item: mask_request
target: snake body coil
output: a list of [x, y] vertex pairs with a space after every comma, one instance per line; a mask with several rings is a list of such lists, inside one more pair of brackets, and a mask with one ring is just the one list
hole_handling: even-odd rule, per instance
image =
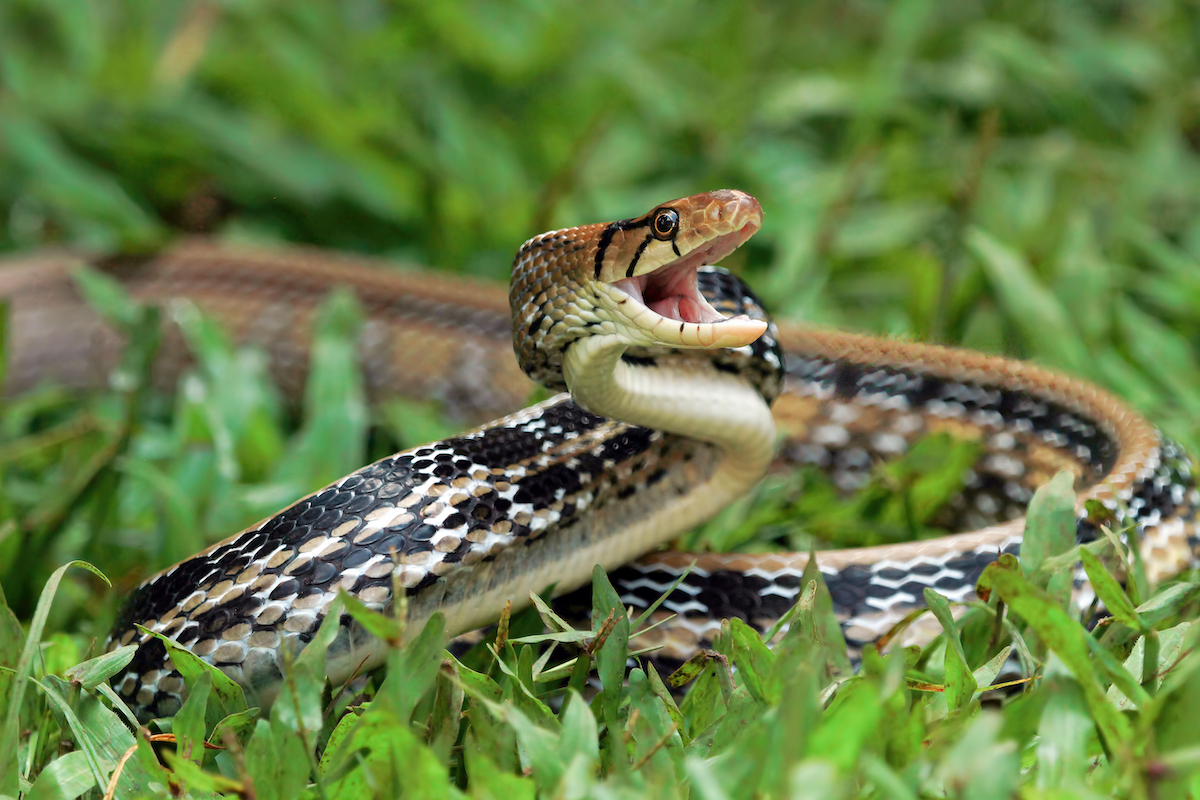
[[[135, 622], [175, 640], [245, 685], [252, 701], [269, 703], [278, 689], [283, 651], [308, 641], [340, 588], [379, 610], [391, 605], [393, 580], [408, 594], [409, 622], [420, 624], [440, 608], [453, 634], [493, 621], [508, 598], [518, 605], [553, 582], [561, 592], [585, 583], [595, 562], [616, 569], [711, 515], [756, 482], [770, 462], [774, 435], [768, 403], [785, 438], [783, 460], [820, 465], [847, 489], [863, 480], [876, 460], [902, 453], [921, 436], [940, 430], [981, 440], [985, 451], [952, 510], [953, 522], [981, 529], [943, 539], [820, 554], [819, 563], [852, 647], [875, 639], [917, 604], [926, 585], [965, 600], [984, 564], [1019, 547], [1023, 510], [1034, 488], [1063, 467], [1076, 473], [1080, 500], [1096, 498], [1139, 526], [1147, 559], [1159, 577], [1191, 563], [1198, 498], [1187, 457], [1123, 404], [1092, 386], [1001, 358], [812, 329], [784, 330], [776, 343], [755, 297], [725, 272], [697, 269], [723, 258], [759, 227], [758, 203], [740, 192], [716, 192], [665, 203], [643, 217], [543, 234], [528, 241], [517, 255], [510, 298], [513, 341], [522, 367], [540, 383], [573, 391], [454, 438], [387, 457], [338, 481], [279, 514], [147, 580], [126, 605], [109, 644], [140, 643], [136, 657], [114, 684], [142, 719], [177, 711], [184, 687], [160, 643], [133, 628]], [[251, 281], [233, 305], [234, 328], [269, 345], [286, 379], [300, 374], [287, 337], [261, 322], [286, 316], [285, 329], [299, 327], [309, 285], [314, 298], [335, 281], [358, 285], [373, 319], [363, 347], [367, 373], [379, 388], [432, 378], [407, 392], [441, 397], [467, 416], [514, 405], [524, 386], [501, 356], [500, 304], [495, 297], [424, 279], [398, 279], [309, 257], [231, 256], [200, 246], [143, 265], [111, 267], [145, 298], [189, 295], [229, 316], [223, 280]], [[696, 567], [659, 610], [678, 616], [655, 635], [668, 656], [682, 658], [712, 636], [722, 616], [737, 616], [764, 627], [795, 602], [804, 554], [702, 555], [663, 552], [612, 573], [625, 603], [643, 608], [668, 589], [686, 567]], [[40, 312], [62, 319], [64, 259], [48, 257], [33, 269], [0, 269], [0, 294], [16, 298], [10, 388], [45, 374], [45, 357], [22, 362], [23, 354], [60, 347], [38, 322]], [[335, 682], [380, 662], [382, 647], [347, 618], [329, 652], [328, 671]], [[466, 344], [423, 372], [401, 364], [449, 341]], [[66, 382], [86, 382], [75, 359], [53, 358]], [[483, 376], [501, 393], [494, 405], [469, 386]], [[293, 296], [286, 302], [268, 290], [276, 272]], [[417, 335], [421, 347], [396, 344]]]

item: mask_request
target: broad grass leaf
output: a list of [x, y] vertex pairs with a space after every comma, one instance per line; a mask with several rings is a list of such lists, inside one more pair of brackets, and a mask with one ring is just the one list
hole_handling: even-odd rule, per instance
[[[103, 762], [116, 765], [135, 741], [123, 717], [118, 716], [97, 697], [88, 693], [80, 693], [75, 703], [76, 714], [80, 724], [78, 735], [89, 737]], [[162, 774], [162, 769], [156, 763], [152, 771], [145, 768], [138, 759], [130, 759], [125, 765], [117, 785], [117, 797], [132, 797], [153, 778]]]
[[212, 675], [208, 672], [204, 672], [188, 684], [188, 692], [182, 706], [173, 718], [172, 729], [178, 739], [176, 752], [179, 757], [189, 759], [198, 765], [202, 765], [205, 758], [204, 744], [206, 740], [206, 714], [210, 691], [212, 686]]
[[[1153, 733], [1156, 752], [1162, 756], [1167, 756], [1176, 751], [1184, 751], [1194, 749], [1196, 741], [1196, 709], [1200, 707], [1200, 652], [1193, 650], [1175, 663], [1171, 682], [1162, 685], [1153, 705], [1148, 711], [1153, 721]], [[1167, 776], [1159, 785], [1163, 797], [1183, 797], [1187, 780], [1181, 772]], [[1194, 642], [1195, 636], [1185, 634], [1187, 641]]]
[[857, 207], [838, 229], [831, 248], [837, 256], [845, 258], [859, 258], [875, 256], [903, 248], [920, 239], [940, 214], [940, 209], [931, 203], [919, 202], [892, 203], [873, 206], [864, 204]]
[[775, 655], [763, 642], [759, 633], [741, 620], [735, 618], [730, 620], [730, 630], [732, 638], [732, 652], [728, 654], [738, 670], [738, 677], [758, 702], [765, 704], [778, 702], [780, 687], [773, 670]]
[[239, 782], [225, 777], [219, 773], [207, 771], [192, 761], [182, 757], [174, 751], [166, 750], [163, 754], [163, 759], [167, 765], [171, 774], [171, 785], [180, 787], [181, 792], [190, 795], [200, 794], [219, 795], [241, 789]]
[[[86, 235], [92, 246], [109, 247], [123, 243], [148, 243], [156, 237], [156, 223], [131, 199], [115, 176], [82, 158], [66, 145], [58, 131], [34, 115], [23, 112], [19, 105], [7, 110], [0, 122], [0, 134], [4, 139], [9, 164], [18, 165], [34, 179], [31, 187], [46, 201], [62, 211], [60, 218], [68, 222], [76, 235]], [[92, 219], [104, 222], [99, 226], [84, 222]]]
[[1036, 751], [1037, 763], [1036, 787], [1044, 790], [1055, 789], [1068, 790], [1084, 785], [1087, 773], [1093, 767], [1088, 745], [1095, 729], [1086, 701], [1077, 683], [1062, 673], [1049, 678], [1043, 689], [1047, 696], [1039, 727], [1040, 741]]
[[111, 323], [129, 333], [133, 332], [142, 318], [144, 307], [131, 297], [123, 285], [113, 277], [82, 263], [72, 271], [72, 279], [89, 305]]
[[[16, 673], [21, 657], [25, 634], [16, 616], [9, 607], [2, 586], [0, 586], [0, 708], [8, 709], [12, 689], [15, 684]], [[6, 734], [0, 729], [0, 738]], [[2, 773], [4, 764], [0, 764], [0, 773]]]
[[[522, 646], [520, 654], [510, 644], [496, 654], [495, 664], [502, 674], [500, 680], [502, 701], [513, 705], [532, 717], [539, 724], [553, 727], [556, 723], [552, 710], [536, 695], [532, 680], [532, 653], [527, 646]], [[510, 657], [514, 663], [509, 663]], [[522, 678], [523, 671], [526, 677]]]
[[1172, 398], [1192, 415], [1200, 414], [1200, 373], [1191, 343], [1185, 338], [1126, 299], [1118, 304], [1118, 320], [1123, 338], [1133, 357], [1147, 374], [1170, 392]]
[[1194, 594], [1200, 589], [1200, 583], [1191, 582], [1175, 583], [1165, 588], [1136, 608], [1137, 612], [1146, 624], [1153, 625], [1172, 616], [1177, 613], [1192, 599]]
[[205, 98], [195, 98], [193, 102], [174, 107], [173, 111], [186, 126], [200, 133], [212, 148], [236, 165], [239, 172], [245, 172], [288, 196], [313, 202], [331, 194], [337, 182], [337, 166], [328, 156], [290, 136], [283, 136], [276, 127], [257, 124], [243, 115]]
[[870, 754], [864, 754], [861, 763], [865, 777], [878, 787], [882, 796], [887, 796], [891, 800], [918, 800], [915, 790], [885, 761]]
[[451, 656], [452, 663], [456, 666], [458, 678], [469, 695], [476, 696], [498, 703], [502, 700], [503, 690], [494, 679], [487, 675], [467, 668]]
[[357, 622], [370, 634], [383, 641], [397, 643], [401, 641], [406, 628], [405, 622], [375, 610], [369, 608], [354, 596], [344, 591], [340, 591], [339, 596], [344, 612]]
[[[1118, 708], [1122, 710], [1132, 709], [1143, 705], [1149, 698], [1142, 689], [1142, 685], [1149, 677], [1145, 669], [1145, 639], [1139, 636], [1124, 663], [1124, 668], [1130, 675], [1129, 681], [1132, 686], [1131, 694], [1136, 696], [1132, 699], [1122, 692], [1122, 687], [1115, 684], [1109, 687], [1107, 694], [1109, 699]], [[1161, 685], [1167, 670], [1172, 669], [1180, 659], [1186, 645], [1188, 633], [1196, 622], [1189, 620], [1159, 632], [1159, 654], [1157, 672], [1153, 689]]]
[[186, 559], [204, 547], [206, 540], [196, 505], [196, 485], [186, 483], [187, 475], [182, 480], [164, 472], [153, 463], [133, 458], [125, 458], [119, 464], [120, 471], [130, 478], [142, 483], [157, 502], [160, 511], [159, 518], [164, 534], [162, 556], [165, 561], [176, 562]]
[[312, 489], [325, 485], [361, 467], [366, 459], [363, 443], [366, 438], [368, 416], [363, 381], [357, 358], [357, 341], [362, 322], [362, 311], [354, 295], [345, 289], [334, 292], [319, 310], [313, 337], [311, 362], [304, 403], [305, 423], [300, 435], [289, 445], [287, 457], [276, 464], [274, 480], [295, 483]]
[[326, 657], [328, 648], [340, 634], [343, 600], [341, 594], [329, 605], [317, 631], [292, 661], [293, 650], [284, 650], [282, 683], [277, 700], [272, 707], [271, 723], [279, 722], [305, 740], [306, 752], [311, 758], [316, 748], [315, 736], [321, 731], [323, 724], [322, 696], [327, 682]]
[[[345, 762], [348, 754], [342, 751], [342, 746], [347, 743], [358, 723], [360, 716], [354, 713], [347, 713], [341, 717], [327, 739], [325, 746], [318, 763], [318, 773], [322, 776], [330, 776], [333, 768], [340, 762]], [[268, 751], [264, 756], [264, 764], [270, 764], [273, 758]]]
[[799, 763], [790, 777], [790, 790], [788, 797], [794, 800], [848, 800], [851, 796], [851, 782], [838, 770], [836, 765], [816, 758]]
[[[85, 763], [93, 755], [108, 778], [116, 764], [135, 741], [125, 724], [108, 708], [93, 695], [85, 691], [73, 696], [72, 709], [75, 718], [70, 727], [70, 735], [76, 743], [75, 755], [83, 757]], [[149, 782], [150, 775], [137, 760], [130, 760], [125, 765], [116, 787], [116, 798], [134, 797]], [[51, 676], [45, 676], [45, 687], [60, 697], [70, 698], [73, 693], [69, 686]], [[52, 769], [58, 762], [53, 760], [45, 769]], [[156, 766], [153, 774], [158, 775], [162, 770]], [[43, 772], [34, 783], [42, 782]], [[57, 782], [55, 778], [50, 780], [50, 784]], [[81, 764], [76, 760], [75, 768]], [[42, 789], [49, 791], [48, 785]], [[44, 796], [57, 796], [52, 793]], [[89, 780], [93, 779], [89, 771]]]
[[639, 669], [631, 670], [629, 681], [629, 693], [631, 712], [625, 731], [634, 739], [631, 755], [633, 769], [640, 769], [645, 779], [651, 782], [660, 781], [665, 784], [675, 784], [682, 776], [683, 744], [680, 720], [676, 719], [678, 712], [669, 696], [664, 700], [654, 689], [650, 674]]
[[1071, 319], [1086, 342], [1095, 348], [1101, 347], [1111, 333], [1113, 286], [1120, 271], [1116, 266], [1104, 259], [1091, 215], [1079, 209], [1072, 215], [1064, 231], [1058, 251], [1055, 256], [1054, 293], [1068, 311]]
[[840, 116], [850, 112], [855, 106], [856, 83], [849, 78], [826, 73], [806, 72], [780, 81], [764, 96], [759, 114], [766, 124], [789, 125], [806, 118]]
[[696, 740], [718, 720], [725, 707], [722, 696], [721, 683], [717, 676], [716, 671], [728, 667], [702, 654], [694, 662], [700, 665], [700, 671], [693, 684], [680, 705], [680, 711], [687, 725], [686, 732], [689, 741], [689, 751], [698, 744]]
[[25, 800], [73, 800], [96, 785], [95, 777], [89, 768], [87, 756], [84, 752], [76, 751], [67, 753], [46, 765], [38, 775], [29, 790], [21, 797]]
[[740, 795], [732, 795], [729, 790], [734, 788], [728, 784], [733, 782], [718, 769], [716, 764], [709, 760], [695, 757], [688, 757], [685, 762], [685, 767], [692, 795], [700, 800], [732, 800]]
[[928, 586], [924, 591], [924, 598], [931, 611], [942, 626], [946, 638], [945, 657], [945, 693], [948, 706], [951, 710], [961, 710], [969, 704], [977, 687], [976, 681], [967, 661], [958, 630], [947, 599]]
[[1111, 683], [1110, 692], [1114, 687], [1127, 696], [1136, 707], [1143, 707], [1150, 701], [1150, 697], [1126, 667], [1110, 652], [1106, 649], [1094, 638], [1088, 636], [1087, 643], [1093, 655], [1097, 665]]
[[1183, 298], [1195, 297], [1200, 300], [1200, 275], [1195, 271], [1196, 259], [1194, 255], [1167, 240], [1160, 232], [1145, 224], [1131, 224], [1127, 234], [1128, 241], [1151, 260], [1162, 272], [1166, 273], [1177, 288], [1185, 287], [1194, 293], [1184, 293]]
[[986, 688], [994, 682], [1004, 667], [1014, 647], [1010, 645], [1002, 648], [990, 659], [982, 665], [974, 670], [972, 674], [977, 687]]
[[749, 736], [751, 724], [758, 718], [762, 711], [762, 706], [745, 686], [737, 686], [727, 698], [725, 713], [717, 725], [712, 742], [712, 754], [733, 753], [742, 737]]
[[780, 645], [786, 647], [790, 636], [803, 636], [819, 646], [825, 657], [828, 671], [834, 676], [851, 674], [852, 670], [847, 653], [847, 647], [840, 623], [834, 612], [832, 598], [818, 568], [815, 553], [810, 553], [801, 577], [801, 593], [798, 599], [798, 613], [794, 616], [792, 625]]
[[1121, 585], [1092, 553], [1086, 550], [1080, 550], [1080, 557], [1092, 588], [1111, 614], [1123, 624], [1136, 631], [1143, 633], [1148, 629], [1142, 620]]
[[69, 699], [70, 686], [50, 674], [41, 682], [29, 677], [29, 682], [41, 689], [55, 714], [60, 716], [66, 725], [73, 733], [78, 750], [85, 756], [85, 762], [92, 776], [95, 785], [105, 785], [107, 777], [105, 766], [109, 763], [105, 760], [96, 740], [81, 722]]
[[1154, 382], [1149, 380], [1139, 367], [1119, 351], [1106, 349], [1095, 353], [1093, 360], [1095, 372], [1094, 377], [1097, 383], [1112, 390], [1136, 408], [1143, 409], [1156, 409], [1161, 403], [1161, 392]]
[[1020, 780], [1021, 761], [1013, 741], [1001, 738], [1001, 719], [998, 714], [984, 713], [974, 717], [957, 737], [953, 745], [939, 759], [931, 780], [926, 783], [926, 792], [931, 796], [952, 796], [951, 789], [966, 800], [1008, 800], [1013, 797]]
[[228, 714], [220, 718], [212, 728], [210, 739], [219, 743], [227, 735], [231, 734], [242, 740], [251, 733], [261, 713], [259, 708], [249, 708], [242, 711]]
[[[800, 762], [808, 751], [813, 734], [821, 723], [823, 706], [821, 692], [825, 687], [826, 664], [818, 649], [801, 647], [780, 654], [775, 666], [783, 678], [781, 699], [774, 711], [775, 746], [779, 765], [778, 789], [783, 790], [783, 783], [792, 767]], [[773, 787], [764, 784], [761, 789], [769, 792]]]
[[841, 689], [810, 739], [806, 755], [810, 758], [819, 758], [830, 762], [843, 772], [849, 771], [857, 762], [868, 741], [878, 735], [877, 725], [883, 711], [879, 687], [875, 680], [864, 680], [849, 683]]
[[459, 739], [465, 698], [465, 693], [461, 684], [456, 680], [457, 672], [453, 666], [442, 663], [435, 681], [433, 700], [428, 722], [426, 740], [430, 748], [441, 763], [450, 764], [452, 760], [452, 750]]
[[[546, 794], [559, 784], [567, 765], [560, 756], [560, 741], [557, 732], [540, 727], [512, 705], [501, 706], [488, 704], [490, 712], [514, 730], [519, 746], [519, 752], [523, 766], [527, 768], [541, 791]], [[579, 744], [586, 746], [586, 741], [580, 739]], [[571, 702], [572, 706], [581, 704]]]
[[477, 800], [534, 800], [537, 792], [537, 784], [532, 778], [515, 775], [498, 768], [481, 747], [470, 741], [465, 748], [467, 769], [470, 785], [470, 795]]
[[1065, 309], [1053, 294], [1042, 285], [1023, 256], [1010, 246], [979, 228], [972, 228], [967, 235], [966, 242], [969, 250], [983, 268], [1008, 316], [1020, 329], [1024, 342], [1031, 352], [1052, 364], [1083, 374], [1087, 374], [1088, 350], [1071, 324]]
[[372, 706], [373, 712], [377, 707], [385, 709], [397, 720], [407, 722], [421, 699], [433, 686], [444, 656], [445, 620], [441, 612], [435, 612], [430, 618], [416, 637], [409, 640], [403, 647], [390, 649], [387, 657], [388, 677], [380, 687]]
[[[52, 602], [64, 575], [69, 568], [77, 566], [90, 571], [107, 584], [108, 580], [97, 568], [83, 561], [71, 561], [54, 571], [46, 583], [29, 624], [24, 646], [16, 666], [16, 671], [9, 688], [4, 726], [0, 731], [0, 794], [18, 795], [16, 758], [21, 734], [19, 720], [27, 683], [30, 679], [34, 657], [48, 618]], [[94, 758], [90, 760], [99, 783], [99, 777]]]
[[407, 796], [425, 798], [460, 798], [464, 795], [452, 784], [445, 766], [407, 724], [398, 724], [396, 719], [381, 714], [364, 716], [352, 737], [350, 748], [356, 763], [323, 788], [328, 798], [392, 797]]
[[986, 566], [979, 582], [979, 589], [992, 590], [1037, 633], [1041, 640], [1071, 671], [1080, 685], [1098, 727], [1110, 748], [1135, 745], [1132, 740], [1133, 731], [1128, 721], [1118, 713], [1107, 700], [1089, 657], [1089, 635], [1077, 622], [1071, 619], [1058, 602], [1045, 592], [1024, 580], [1017, 568], [1003, 561]]
[[284, 450], [283, 433], [278, 421], [282, 415], [281, 402], [271, 380], [265, 354], [257, 348], [235, 348], [228, 334], [193, 305], [181, 304], [173, 309], [173, 316], [197, 362], [195, 375], [185, 376], [185, 382], [191, 380], [196, 383], [179, 393], [178, 403], [195, 405], [195, 416], [202, 419], [217, 455], [223, 473], [231, 478], [242, 477], [248, 481], [260, 481], [269, 474], [270, 466], [280, 459]]
[[[290, 728], [279, 721], [260, 720], [255, 723], [255, 731], [245, 746], [245, 770], [253, 782], [256, 798], [263, 800], [290, 800], [301, 795], [309, 780], [309, 761], [305, 752], [304, 741]], [[348, 715], [343, 721], [353, 723], [358, 721], [353, 717]], [[335, 749], [335, 744], [331, 737], [328, 748]]]
[[1020, 562], [1023, 572], [1041, 588], [1046, 589], [1064, 609], [1069, 602], [1073, 579], [1072, 570], [1064, 569], [1053, 574], [1038, 574], [1041, 566], [1047, 559], [1066, 552], [1075, 546], [1076, 531], [1074, 477], [1069, 471], [1057, 473], [1052, 480], [1038, 489], [1027, 510], [1025, 529], [1021, 544]]
[[662, 702], [666, 712], [679, 733], [685, 746], [689, 741], [686, 732], [686, 726], [681, 712], [675, 700], [659, 675], [653, 664], [648, 663], [645, 667], [649, 691]]
[[[506, 648], [506, 652], [516, 654], [515, 669], [510, 668], [504, 671], [511, 678], [510, 685], [513, 690], [506, 695], [507, 699], [540, 724], [545, 724], [554, 719], [553, 711], [538, 695], [538, 689], [534, 680], [534, 648], [528, 645]], [[499, 664], [504, 665], [504, 661], [500, 659]]]
[[564, 711], [559, 717], [560, 724], [558, 754], [562, 763], [569, 763], [578, 758], [582, 758], [590, 770], [595, 768], [599, 761], [600, 751], [596, 720], [587, 705], [578, 694], [570, 693]]
[[593, 626], [603, 626], [611, 617], [611, 629], [595, 656], [602, 687], [600, 698], [604, 722], [612, 732], [621, 729], [620, 707], [622, 702], [630, 630], [629, 619], [622, 602], [610, 583], [605, 570], [597, 564], [593, 570], [593, 591], [592, 612]]
[[214, 723], [223, 716], [238, 713], [248, 708], [243, 688], [214, 666], [204, 661], [189, 650], [163, 635], [138, 625], [139, 630], [160, 640], [164, 645], [173, 665], [189, 686], [203, 675], [209, 675], [211, 682], [211, 690], [217, 702], [209, 707], [209, 722]]

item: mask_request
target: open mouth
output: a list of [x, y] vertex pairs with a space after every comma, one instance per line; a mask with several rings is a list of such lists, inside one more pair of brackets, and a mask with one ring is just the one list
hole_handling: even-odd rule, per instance
[[740, 230], [714, 238], [711, 242], [677, 261], [645, 274], [615, 281], [612, 285], [660, 316], [678, 322], [704, 325], [729, 321], [713, 308], [699, 291], [697, 271], [700, 267], [716, 263], [735, 250], [758, 229], [758, 225], [748, 224]]

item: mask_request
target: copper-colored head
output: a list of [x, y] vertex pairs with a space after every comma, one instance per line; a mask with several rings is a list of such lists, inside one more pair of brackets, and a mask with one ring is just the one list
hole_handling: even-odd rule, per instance
[[718, 190], [662, 203], [640, 217], [549, 232], [531, 239], [522, 246], [514, 262], [510, 299], [513, 312], [514, 345], [521, 367], [536, 380], [552, 388], [564, 388], [561, 375], [561, 351], [571, 340], [600, 331], [625, 336], [631, 345], [694, 348], [737, 347], [754, 341], [766, 330], [766, 323], [745, 317], [725, 318], [709, 305], [697, 289], [696, 269], [716, 263], [740, 246], [762, 226], [762, 208], [754, 197], [736, 190]]

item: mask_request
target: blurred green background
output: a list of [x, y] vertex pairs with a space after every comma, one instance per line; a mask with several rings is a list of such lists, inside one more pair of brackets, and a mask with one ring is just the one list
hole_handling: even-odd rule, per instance
[[[0, 251], [26, 251], [62, 242], [104, 250], [142, 250], [191, 232], [235, 240], [303, 242], [411, 260], [434, 268], [506, 280], [513, 251], [526, 237], [548, 228], [635, 215], [664, 199], [728, 185], [754, 193], [766, 209], [765, 229], [732, 260], [780, 316], [1003, 352], [1073, 372], [1114, 390], [1194, 450], [1200, 433], [1200, 4], [1181, 2], [731, 2], [672, 0], [653, 2], [182, 2], [7, 0], [0, 4]], [[45, 529], [44, 492], [70, 485], [117, 428], [99, 423], [91, 451], [68, 458], [60, 438], [31, 451], [28, 437], [45, 433], [45, 407], [6, 426], [0, 534], [22, 532], [51, 568], [66, 557], [132, 545], [146, 527], [160, 530], [145, 559], [155, 567], [193, 551], [205, 538], [269, 510], [332, 470], [378, 450], [364, 444], [305, 471], [292, 450], [274, 433], [231, 455], [215, 444], [206, 467], [180, 446], [214, 415], [143, 425], [129, 459], [112, 458], [110, 485], [93, 479], [79, 499], [132, 484], [119, 502], [63, 510], [57, 528]], [[221, 485], [267, 481], [244, 492], [234, 513]], [[16, 536], [9, 536], [0, 559], [14, 564]], [[274, 458], [289, 461], [285, 476], [263, 464]], [[122, 418], [115, 399], [96, 418]]]

